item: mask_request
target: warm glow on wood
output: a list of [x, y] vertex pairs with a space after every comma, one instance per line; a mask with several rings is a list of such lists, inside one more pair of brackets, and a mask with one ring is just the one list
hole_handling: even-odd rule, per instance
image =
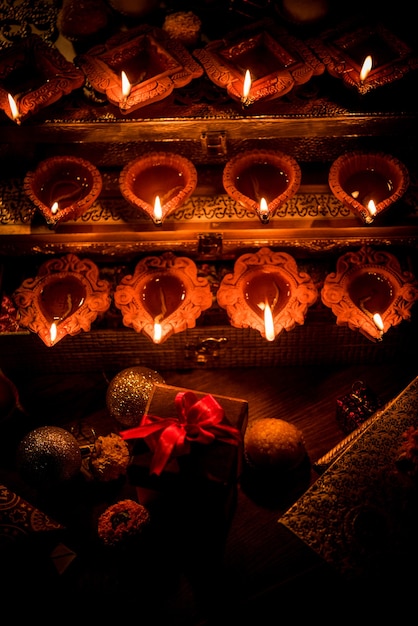
[[380, 314], [377, 313], [373, 315], [373, 320], [377, 328], [381, 331], [383, 331], [384, 327], [382, 319], [380, 315]]
[[162, 209], [160, 200], [159, 196], [156, 196], [154, 206], [154, 222], [159, 223], [161, 222], [162, 218]]
[[374, 217], [376, 213], [376, 206], [374, 201], [372, 200], [371, 199], [368, 203], [367, 207], [371, 217]]
[[59, 207], [58, 202], [54, 202], [51, 208], [51, 213], [55, 215], [58, 211]]
[[129, 80], [126, 74], [123, 70], [121, 73], [122, 90], [122, 94], [125, 99], [129, 96], [131, 89], [131, 85]]
[[153, 339], [154, 343], [160, 343], [162, 336], [162, 328], [161, 324], [157, 323], [155, 323], [154, 326]]
[[19, 117], [19, 113], [16, 102], [15, 101], [11, 94], [9, 92], [8, 97], [8, 99], [11, 112], [13, 119], [15, 120]]
[[243, 94], [242, 94], [244, 101], [247, 97], [248, 98], [252, 83], [250, 71], [248, 70], [247, 70], [245, 75], [243, 89]]
[[363, 81], [366, 79], [371, 70], [372, 66], [372, 58], [370, 55], [365, 58], [362, 68], [360, 72], [360, 80]]
[[55, 341], [57, 336], [57, 327], [55, 323], [52, 323], [50, 329], [50, 337], [51, 343], [52, 345]]

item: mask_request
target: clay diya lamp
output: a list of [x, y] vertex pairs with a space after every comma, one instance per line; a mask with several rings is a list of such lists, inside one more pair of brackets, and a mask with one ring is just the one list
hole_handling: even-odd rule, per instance
[[296, 194], [300, 186], [301, 180], [301, 169], [294, 158], [281, 152], [262, 150], [252, 150], [236, 156], [226, 163], [223, 173], [223, 185], [228, 195], [238, 203], [247, 209], [255, 212], [263, 223], [268, 223], [275, 211]]
[[386, 86], [401, 79], [409, 72], [416, 69], [418, 65], [418, 60], [412, 48], [381, 23], [365, 24], [357, 24], [353, 23], [349, 25], [345, 24], [338, 28], [334, 28], [322, 33], [320, 38], [311, 40], [310, 44], [313, 50], [324, 63], [329, 74], [335, 78], [341, 79], [344, 85], [362, 96], [380, 87]]
[[39, 163], [36, 169], [27, 173], [24, 179], [24, 189], [27, 195], [42, 214], [50, 227], [54, 227], [63, 222], [76, 219], [85, 213], [94, 203], [100, 195], [102, 188], [102, 178], [98, 169], [92, 164], [84, 159], [71, 156], [55, 156], [47, 159]]
[[209, 282], [204, 278], [198, 277], [196, 265], [186, 257], [177, 257], [169, 252], [159, 256], [153, 256], [142, 259], [136, 266], [133, 274], [123, 277], [114, 294], [115, 305], [121, 310], [123, 317], [123, 324], [128, 327], [132, 327], [138, 333], [142, 332], [157, 344], [161, 344], [173, 334], [195, 327], [197, 319], [203, 311], [211, 307], [213, 299]]
[[111, 303], [110, 292], [110, 284], [100, 278], [97, 266], [89, 260], [82, 260], [71, 253], [61, 258], [56, 258], [46, 261], [40, 268], [36, 277], [26, 279], [14, 293], [13, 298], [18, 309], [20, 325], [38, 334], [46, 346], [54, 346], [67, 335], [75, 335], [82, 331], [88, 332], [97, 317], [107, 311]]
[[283, 252], [274, 252], [268, 248], [262, 248], [256, 253], [250, 253], [240, 256], [235, 263], [234, 272], [226, 275], [222, 280], [217, 293], [217, 303], [226, 310], [231, 324], [238, 328], [251, 328], [258, 331], [267, 341], [273, 341], [283, 330], [290, 331], [298, 324], [303, 326], [308, 308], [318, 299], [318, 291], [308, 274], [299, 270], [293, 257]]
[[128, 114], [140, 108], [166, 98], [176, 88], [182, 87], [203, 74], [203, 69], [192, 57], [180, 42], [170, 37], [163, 29], [142, 25], [114, 35], [103, 45], [96, 46], [87, 52], [76, 57], [75, 62], [83, 71], [96, 91], [105, 95], [110, 103], [118, 107], [122, 114]]
[[313, 76], [321, 74], [326, 67], [304, 43], [291, 35], [283, 29], [277, 29], [266, 24], [265, 28], [249, 34], [248, 29], [230, 40], [225, 39], [212, 41], [204, 48], [194, 50], [193, 54], [202, 64], [210, 80], [219, 87], [225, 88], [229, 96], [240, 103], [245, 108], [263, 101], [268, 101], [282, 96], [291, 91], [294, 87], [308, 82]]
[[176, 210], [189, 198], [196, 188], [198, 176], [194, 165], [187, 159], [174, 153], [154, 152], [141, 157], [129, 163], [123, 168], [119, 178], [119, 187], [124, 198], [134, 207], [146, 213], [156, 225], [161, 225], [166, 216]]
[[398, 325], [401, 321], [410, 319], [412, 306], [418, 298], [418, 283], [411, 272], [402, 270], [398, 259], [390, 253], [383, 251], [377, 251], [364, 246], [360, 251], [347, 253], [337, 260], [336, 272], [330, 274], [325, 278], [321, 293], [322, 302], [331, 309], [336, 317], [337, 324], [360, 332], [372, 341], [380, 341], [390, 327]]
[[46, 43], [40, 36], [34, 34], [24, 38], [0, 51], [0, 107], [9, 118], [19, 123], [40, 110], [56, 102], [63, 96], [68, 94], [84, 85], [85, 79], [83, 72], [61, 54], [57, 48]]
[[368, 153], [357, 151], [343, 154], [333, 162], [330, 168], [328, 180], [331, 191], [336, 198], [346, 207], [362, 219], [363, 223], [370, 224], [378, 216], [389, 208], [403, 196], [409, 186], [409, 174], [407, 168], [396, 158], [390, 155], [379, 152]]

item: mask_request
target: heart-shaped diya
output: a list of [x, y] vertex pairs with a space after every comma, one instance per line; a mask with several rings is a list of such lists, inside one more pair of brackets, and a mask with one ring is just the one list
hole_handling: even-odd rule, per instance
[[14, 292], [13, 297], [19, 313], [19, 324], [38, 334], [47, 347], [54, 345], [65, 336], [78, 334], [81, 330], [88, 331], [98, 315], [105, 312], [110, 307], [110, 284], [106, 281], [100, 279], [98, 267], [90, 260], [81, 260], [73, 254], [69, 254], [61, 258], [56, 258], [47, 261], [41, 266], [37, 276], [24, 280], [21, 286]]
[[163, 343], [171, 334], [181, 332], [186, 329], [195, 327], [197, 319], [201, 313], [212, 305], [213, 300], [210, 285], [207, 279], [197, 276], [197, 268], [193, 261], [185, 257], [177, 257], [169, 252], [162, 255], [144, 258], [136, 266], [133, 274], [123, 277], [116, 289], [114, 296], [115, 304], [122, 312], [124, 325], [133, 328], [137, 332], [142, 332], [146, 335], [155, 343]]
[[412, 305], [418, 298], [418, 283], [411, 272], [402, 270], [398, 259], [390, 253], [383, 251], [377, 251], [366, 246], [355, 252], [349, 252], [338, 258], [336, 271], [326, 276], [321, 292], [322, 302], [331, 309], [336, 316], [338, 325], [347, 326], [353, 330], [358, 330], [370, 340], [381, 340], [390, 327], [398, 325], [402, 320], [410, 319]]

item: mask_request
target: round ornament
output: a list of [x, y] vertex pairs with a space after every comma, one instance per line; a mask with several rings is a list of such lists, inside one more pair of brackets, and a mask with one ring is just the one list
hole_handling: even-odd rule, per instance
[[106, 402], [107, 408], [111, 416], [124, 426], [129, 427], [134, 427], [138, 425], [145, 411], [147, 404], [155, 383], [164, 383], [165, 381], [159, 373], [149, 368], [140, 366], [127, 368], [118, 373], [111, 381], [108, 387], [106, 395]]
[[36, 487], [50, 487], [74, 477], [81, 470], [82, 458], [80, 448], [78, 443], [74, 436], [63, 428], [52, 426], [42, 426], [31, 431], [23, 438], [18, 447], [17, 454], [17, 464], [20, 475], [30, 485]]

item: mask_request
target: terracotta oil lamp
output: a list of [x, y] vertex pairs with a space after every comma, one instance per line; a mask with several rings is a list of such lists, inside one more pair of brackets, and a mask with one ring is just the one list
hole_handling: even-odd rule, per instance
[[361, 218], [364, 223], [369, 224], [378, 216], [389, 208], [405, 194], [409, 184], [409, 174], [407, 168], [397, 159], [390, 155], [382, 153], [349, 152], [336, 159], [331, 166], [328, 179], [330, 188], [334, 196], [355, 214]]
[[186, 158], [171, 152], [153, 152], [147, 155], [142, 156], [127, 164], [123, 169], [119, 178], [119, 184], [122, 195], [132, 206], [146, 213], [156, 225], [161, 225], [166, 216], [180, 207], [193, 193], [197, 184], [197, 172], [193, 164]]
[[163, 29], [146, 25], [140, 25], [112, 36], [104, 45], [99, 45], [76, 57], [76, 63], [83, 71], [94, 89], [99, 93], [105, 94], [109, 102], [118, 107], [121, 113], [125, 115], [145, 106], [164, 99], [172, 93], [175, 88], [183, 87], [203, 74], [203, 70], [181, 43], [168, 35]]
[[218, 304], [226, 310], [231, 324], [238, 328], [253, 328], [269, 341], [273, 341], [283, 330], [292, 330], [296, 324], [304, 324], [307, 309], [318, 299], [318, 292], [309, 275], [299, 270], [295, 261], [289, 254], [282, 252], [275, 252], [267, 248], [262, 248], [256, 253], [250, 253], [240, 256], [235, 263], [233, 273], [228, 274], [223, 278], [217, 293]]
[[177, 257], [169, 252], [159, 256], [153, 256], [142, 259], [136, 266], [133, 274], [125, 276], [117, 286], [114, 296], [115, 305], [122, 311], [124, 325], [144, 334], [157, 344], [163, 343], [173, 334], [195, 327], [197, 319], [203, 311], [211, 307], [213, 299], [209, 282], [205, 279], [197, 276], [197, 269], [193, 261], [185, 257]]
[[100, 279], [98, 267], [88, 259], [82, 260], [71, 253], [63, 257], [49, 260], [41, 266], [36, 278], [27, 278], [14, 293], [13, 298], [18, 309], [20, 325], [36, 333], [48, 347], [55, 345], [67, 335], [75, 335], [82, 331], [89, 331], [97, 316], [106, 312], [110, 305], [110, 286], [107, 281]]
[[363, 247], [359, 252], [347, 252], [337, 260], [336, 271], [326, 276], [321, 293], [321, 298], [324, 304], [330, 308], [337, 318], [337, 324], [359, 331], [372, 341], [380, 341], [390, 327], [398, 325], [401, 321], [410, 319], [412, 306], [418, 298], [418, 283], [410, 272], [402, 270], [398, 259], [390, 253]]
[[42, 109], [56, 102], [62, 97], [83, 86], [85, 79], [83, 72], [61, 54], [57, 48], [48, 44], [39, 35], [33, 34], [16, 42], [0, 51], [0, 107], [8, 117], [19, 124], [27, 118], [37, 113]]
[[275, 211], [296, 194], [300, 186], [301, 180], [301, 169], [294, 158], [281, 152], [264, 150], [252, 150], [236, 156], [227, 162], [223, 172], [223, 185], [228, 195], [247, 209], [255, 212], [263, 223], [268, 223]]
[[102, 178], [98, 169], [92, 164], [84, 159], [71, 156], [57, 156], [46, 159], [38, 164], [36, 169], [27, 173], [24, 180], [24, 189], [27, 195], [42, 214], [50, 227], [55, 227], [60, 223], [78, 218], [86, 212], [94, 203], [100, 195], [102, 188]]
[[[294, 37], [283, 29], [275, 29], [267, 26], [248, 35], [238, 36], [230, 40], [226, 39], [212, 41], [204, 48], [194, 50], [193, 54], [203, 66], [210, 80], [219, 87], [226, 89], [228, 95], [244, 107], [281, 97], [296, 87], [307, 82], [314, 76], [323, 73], [325, 66], [302, 41]], [[245, 84], [250, 76], [251, 80], [249, 85]]]

